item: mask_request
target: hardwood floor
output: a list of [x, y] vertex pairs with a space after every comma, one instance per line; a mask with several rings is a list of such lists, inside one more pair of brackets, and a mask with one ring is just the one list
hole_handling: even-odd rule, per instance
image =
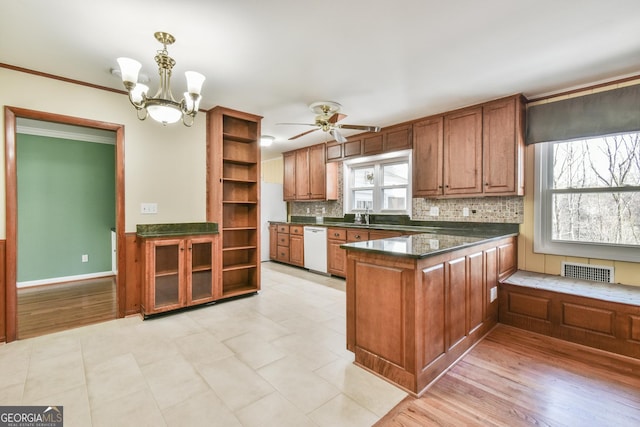
[[18, 289], [18, 338], [22, 339], [100, 322], [116, 318], [116, 290], [114, 277], [104, 278]]
[[499, 324], [493, 331], [425, 392], [421, 398], [408, 397], [377, 423], [375, 427], [424, 426], [555, 426], [640, 426], [640, 360], [633, 359], [540, 335]]

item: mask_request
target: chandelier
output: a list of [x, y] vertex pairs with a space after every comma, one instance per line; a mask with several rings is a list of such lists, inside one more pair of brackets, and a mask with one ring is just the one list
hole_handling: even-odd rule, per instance
[[168, 55], [167, 46], [174, 43], [175, 39], [172, 35], [165, 32], [157, 32], [153, 35], [163, 46], [163, 50], [158, 50], [154, 59], [158, 65], [158, 70], [160, 77], [160, 85], [156, 94], [152, 97], [147, 96], [149, 87], [137, 81], [141, 65], [138, 61], [123, 57], [116, 59], [119, 65], [123, 83], [128, 92], [130, 102], [136, 108], [138, 119], [145, 120], [148, 116], [164, 125], [177, 122], [181, 119], [184, 125], [189, 127], [193, 124], [195, 115], [197, 114], [201, 97], [200, 93], [205, 77], [201, 74], [194, 71], [186, 71], [187, 89], [182, 100], [176, 101], [171, 92], [170, 83], [171, 71], [176, 62]]

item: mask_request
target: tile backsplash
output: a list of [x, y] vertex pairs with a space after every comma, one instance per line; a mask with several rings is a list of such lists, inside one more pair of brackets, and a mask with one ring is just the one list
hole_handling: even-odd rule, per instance
[[[521, 224], [524, 220], [524, 198], [519, 196], [497, 197], [486, 197], [451, 199], [434, 199], [416, 198], [412, 199], [412, 212], [411, 219], [417, 221], [444, 221], [467, 222], [500, 223], [514, 223]], [[289, 202], [290, 216], [305, 216], [314, 217], [319, 216], [337, 218], [343, 217], [343, 167], [338, 167], [338, 200], [322, 202]], [[431, 216], [432, 207], [437, 208], [438, 216]], [[464, 216], [464, 208], [468, 208], [469, 216]]]
[[[509, 223], [521, 224], [524, 220], [524, 198], [517, 196], [505, 197], [487, 197], [452, 199], [433, 199], [417, 198], [413, 199], [412, 212], [412, 219], [422, 221], [445, 221], [468, 222]], [[431, 216], [432, 208], [437, 208], [438, 216]], [[468, 209], [468, 216], [463, 215]]]
[[[512, 196], [514, 197], [494, 197], [451, 199], [431, 199], [417, 198], [413, 199], [411, 219], [417, 221], [430, 221], [439, 222], [444, 221], [467, 222], [500, 223], [511, 223], [522, 224], [524, 219], [524, 197]], [[312, 217], [319, 216], [338, 218], [344, 216], [342, 198], [337, 201], [319, 202], [291, 202], [291, 215]], [[438, 216], [432, 216], [431, 214], [432, 208], [437, 208]], [[465, 207], [470, 215], [464, 216]], [[324, 207], [325, 212], [321, 213]]]

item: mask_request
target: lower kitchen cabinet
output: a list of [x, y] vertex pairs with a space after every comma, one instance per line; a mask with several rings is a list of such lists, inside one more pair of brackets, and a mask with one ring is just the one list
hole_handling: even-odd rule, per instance
[[346, 251], [339, 246], [346, 243], [347, 237], [346, 229], [340, 228], [329, 228], [327, 232], [327, 270], [330, 274], [342, 277], [346, 277]]
[[140, 243], [141, 260], [143, 268], [142, 313], [145, 316], [205, 303], [213, 301], [219, 297], [219, 292], [217, 284], [218, 269], [216, 265], [216, 257], [218, 242], [218, 235], [206, 235], [206, 236], [171, 238], [141, 238]]
[[271, 224], [269, 228], [270, 232], [270, 259], [285, 263], [303, 267], [304, 265], [304, 227], [301, 225], [277, 224]]
[[303, 226], [291, 225], [289, 235], [289, 263], [297, 266], [304, 267], [304, 230]]

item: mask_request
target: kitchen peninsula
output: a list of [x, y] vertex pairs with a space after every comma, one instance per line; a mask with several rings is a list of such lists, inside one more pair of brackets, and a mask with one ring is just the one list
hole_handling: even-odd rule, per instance
[[347, 349], [355, 353], [356, 364], [379, 375], [414, 395], [420, 395], [426, 387], [485, 335], [497, 322], [498, 309], [497, 288], [498, 281], [516, 270], [516, 233], [460, 235], [442, 234], [433, 232], [378, 240], [349, 243], [341, 245], [347, 252]]

